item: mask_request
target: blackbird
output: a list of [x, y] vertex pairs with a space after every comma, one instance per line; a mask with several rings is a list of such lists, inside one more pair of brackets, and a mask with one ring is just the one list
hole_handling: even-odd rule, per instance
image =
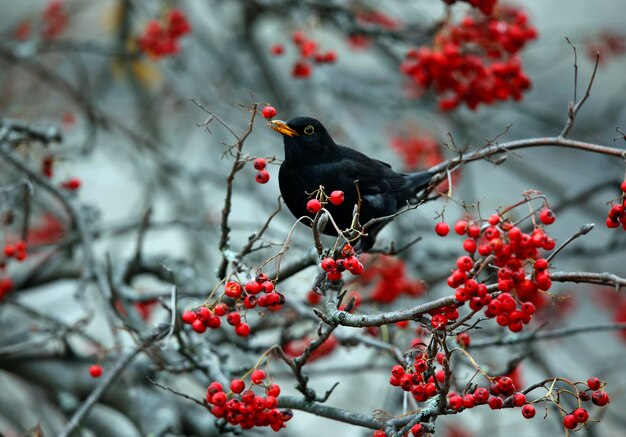
[[[351, 228], [354, 207], [360, 198], [359, 223], [365, 224], [372, 219], [389, 216], [395, 213], [416, 197], [417, 193], [427, 187], [434, 173], [428, 171], [404, 174], [394, 172], [388, 164], [369, 157], [355, 150], [335, 143], [321, 122], [311, 117], [295, 117], [286, 122], [278, 120], [271, 121], [271, 128], [282, 134], [284, 138], [285, 158], [279, 170], [279, 187], [285, 203], [294, 216], [299, 217], [305, 216], [314, 217], [307, 209], [306, 205], [313, 192], [323, 185], [326, 195], [337, 189], [343, 191], [345, 196], [344, 202], [336, 206], [329, 202], [325, 205], [341, 231]], [[358, 239], [355, 247], [360, 251], [369, 250], [374, 244], [376, 235], [389, 220], [385, 220], [375, 224], [366, 230], [367, 234]], [[328, 235], [337, 235], [335, 227], [329, 222], [321, 232]], [[311, 222], [305, 221], [306, 225], [311, 226]]]

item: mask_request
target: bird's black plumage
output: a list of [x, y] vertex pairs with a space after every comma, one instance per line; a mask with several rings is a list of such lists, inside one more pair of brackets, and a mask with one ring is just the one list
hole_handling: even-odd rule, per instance
[[[432, 172], [423, 172], [404, 174], [394, 172], [388, 164], [371, 158], [353, 149], [336, 144], [323, 126], [318, 120], [308, 117], [296, 117], [285, 122], [273, 121], [272, 128], [284, 135], [285, 158], [280, 168], [279, 177], [280, 190], [285, 203], [295, 217], [307, 216], [314, 217], [306, 208], [310, 195], [322, 185], [327, 195], [336, 190], [342, 190], [346, 196], [344, 202], [337, 206], [328, 203], [326, 207], [341, 230], [349, 228], [352, 222], [354, 206], [357, 202], [359, 193], [361, 198], [360, 223], [365, 224], [371, 219], [392, 215], [414, 198], [418, 192], [426, 187], [433, 176]], [[361, 250], [368, 250], [374, 243], [375, 237], [386, 222], [381, 222], [367, 230], [368, 235], [360, 239], [358, 245]], [[329, 235], [337, 235], [333, 225], [327, 224], [323, 232]]]

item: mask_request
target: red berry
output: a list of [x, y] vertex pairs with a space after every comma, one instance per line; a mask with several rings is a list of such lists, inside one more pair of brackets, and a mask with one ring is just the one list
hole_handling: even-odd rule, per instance
[[223, 392], [221, 391], [214, 394], [211, 399], [211, 403], [215, 405], [221, 406], [227, 403], [227, 395]]
[[450, 226], [447, 223], [443, 222], [438, 222], [435, 227], [435, 231], [438, 236], [443, 237], [447, 236], [450, 230]]
[[283, 54], [284, 52], [284, 46], [281, 44], [275, 43], [277, 44], [273, 44], [270, 48], [270, 53], [275, 56], [279, 56]]
[[266, 372], [261, 369], [257, 369], [252, 372], [251, 377], [251, 381], [253, 384], [257, 384], [257, 385], [262, 383], [266, 376]]
[[476, 404], [476, 402], [474, 396], [471, 394], [465, 394], [463, 397], [463, 407], [466, 408], [473, 408]]
[[270, 384], [266, 389], [266, 394], [270, 396], [277, 397], [278, 397], [281, 391], [280, 386], [277, 384]]
[[497, 225], [500, 221], [500, 217], [499, 215], [494, 213], [489, 217], [488, 222], [493, 226]]
[[211, 315], [208, 319], [206, 323], [207, 327], [211, 329], [216, 329], [220, 327], [221, 325], [221, 319], [217, 316], [215, 315]]
[[195, 312], [186, 310], [188, 311], [186, 311], [183, 312], [182, 317], [183, 322], [187, 324], [191, 324], [195, 321], [197, 317], [195, 313]]
[[456, 338], [457, 343], [462, 347], [465, 348], [469, 347], [471, 343], [471, 339], [470, 335], [466, 332], [465, 332], [458, 334]]
[[81, 184], [81, 183], [80, 179], [76, 178], [72, 178], [65, 181], [60, 184], [64, 188], [70, 190], [76, 190], [80, 188]]
[[257, 158], [253, 160], [253, 165], [256, 170], [260, 171], [265, 169], [267, 164], [264, 158]]
[[622, 192], [626, 193], [626, 180], [622, 182], [620, 187], [622, 191]]
[[589, 416], [589, 415], [586, 409], [582, 408], [575, 409], [572, 413], [576, 419], [578, 423], [584, 423], [588, 420]]
[[321, 262], [321, 267], [324, 271], [329, 272], [336, 269], [336, 262], [333, 258], [327, 257], [328, 258], [324, 258]]
[[262, 171], [258, 171], [255, 177], [256, 182], [260, 184], [264, 184], [268, 182], [270, 178], [270, 173], [265, 170], [260, 170]]
[[239, 379], [235, 379], [231, 381], [230, 388], [234, 393], [238, 394], [244, 391], [245, 387], [245, 383], [243, 380]]
[[477, 245], [476, 240], [469, 238], [463, 242], [463, 249], [469, 253], [473, 253], [476, 251]]
[[231, 325], [236, 326], [240, 324], [241, 322], [241, 317], [239, 313], [237, 312], [231, 312], [233, 313], [229, 313], [227, 317], [227, 322]]
[[343, 203], [345, 197], [344, 192], [339, 190], [335, 190], [330, 194], [329, 199], [330, 203], [336, 206], [337, 206]]
[[265, 106], [262, 110], [262, 114], [266, 119], [270, 119], [274, 117], [277, 113], [276, 109], [272, 106]]
[[596, 391], [594, 390], [599, 390], [601, 386], [601, 380], [595, 377], [591, 377], [587, 380], [587, 384], [590, 389]]
[[604, 406], [608, 404], [610, 400], [609, 396], [606, 392], [602, 391], [595, 391], [592, 395], [592, 402], [596, 405], [600, 406]]
[[522, 407], [522, 414], [524, 418], [529, 419], [533, 418], [536, 414], [536, 410], [534, 406], [530, 404], [527, 404]]
[[8, 244], [4, 246], [4, 253], [6, 257], [10, 258], [14, 256], [16, 252], [16, 248], [14, 245]]
[[513, 395], [512, 402], [513, 406], [518, 407], [520, 407], [526, 404], [526, 398], [524, 394], [520, 392], [518, 392]]
[[503, 402], [501, 398], [495, 396], [491, 396], [488, 401], [489, 406], [492, 410], [501, 409], [503, 405]]
[[306, 207], [308, 211], [312, 214], [316, 214], [321, 208], [321, 204], [319, 200], [315, 199], [310, 199], [307, 203]]
[[458, 258], [456, 263], [459, 270], [464, 271], [469, 271], [472, 269], [473, 265], [473, 260], [468, 256], [462, 256]]
[[245, 286], [246, 292], [253, 295], [260, 293], [263, 289], [262, 284], [255, 280], [250, 280], [252, 281], [247, 282]]
[[555, 222], [555, 216], [554, 214], [551, 210], [546, 208], [541, 211], [539, 216], [542, 223], [546, 225], [549, 225]]
[[489, 393], [487, 389], [483, 387], [477, 387], [474, 393], [474, 397], [476, 401], [477, 404], [483, 404], [487, 402], [489, 398]]
[[373, 433], [372, 437], [387, 437], [386, 433], [382, 430], [377, 430]]
[[563, 424], [565, 428], [570, 429], [575, 429], [578, 424], [577, 420], [573, 414], [568, 414], [564, 416], [563, 420]]
[[93, 378], [97, 378], [101, 376], [103, 372], [102, 366], [98, 365], [91, 365], [89, 368], [89, 372], [91, 377]]
[[432, 316], [431, 324], [434, 329], [437, 330], [443, 329], [446, 325], [448, 321], [448, 320], [444, 315], [440, 314], [436, 314]]
[[451, 408], [455, 410], [460, 410], [463, 406], [463, 398], [455, 394], [454, 394], [449, 398], [448, 403], [450, 407]]
[[192, 328], [195, 332], [200, 333], [204, 333], [206, 330], [206, 326], [202, 320], [198, 319], [196, 319], [192, 324]]
[[424, 431], [422, 426], [419, 422], [418, 424], [415, 424], [411, 429], [411, 434], [415, 437], [420, 437], [424, 435]]
[[214, 309], [214, 313], [215, 315], [220, 317], [225, 315], [228, 311], [228, 306], [224, 303], [220, 303], [216, 305]]
[[242, 293], [242, 286], [238, 282], [232, 281], [227, 281], [224, 287], [224, 291], [225, 295], [234, 299], [236, 299], [240, 297]]
[[457, 221], [454, 227], [455, 232], [459, 235], [463, 235], [467, 232], [468, 226], [468, 222], [465, 220], [461, 220]]
[[236, 326], [235, 327], [235, 333], [240, 336], [243, 337], [247, 337], [250, 333], [250, 327], [247, 323], [243, 322], [242, 322]]
[[469, 237], [474, 238], [478, 238], [480, 235], [480, 227], [476, 225], [470, 225], [468, 228], [467, 233]]

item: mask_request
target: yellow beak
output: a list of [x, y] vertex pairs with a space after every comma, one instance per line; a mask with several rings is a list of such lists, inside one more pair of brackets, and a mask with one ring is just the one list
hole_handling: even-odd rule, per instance
[[273, 120], [269, 122], [272, 129], [284, 135], [291, 137], [297, 136], [298, 134], [295, 130], [289, 127], [284, 121], [278, 120]]

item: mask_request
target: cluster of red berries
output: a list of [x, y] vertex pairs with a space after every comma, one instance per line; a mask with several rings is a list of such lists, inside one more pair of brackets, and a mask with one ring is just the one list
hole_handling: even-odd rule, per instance
[[347, 270], [352, 274], [356, 276], [363, 274], [364, 267], [357, 257], [353, 247], [347, 243], [342, 249], [337, 259], [330, 257], [323, 258], [320, 264], [321, 268], [327, 273], [327, 276], [330, 281], [339, 281], [342, 277], [342, 273]]
[[622, 194], [619, 200], [619, 203], [611, 205], [606, 222], [606, 226], [609, 228], [618, 228], [621, 224], [624, 230], [626, 230], [626, 180], [621, 185]]
[[626, 52], [626, 35], [610, 30], [602, 30], [600, 34], [587, 41], [586, 54], [592, 61], [596, 60], [597, 52], [601, 53], [599, 60], [600, 63], [605, 63], [613, 57], [624, 55]]
[[440, 143], [428, 134], [417, 134], [395, 136], [391, 138], [390, 143], [391, 148], [402, 158], [404, 164], [407, 169], [414, 169], [418, 167], [427, 168], [431, 167], [442, 162], [444, 157]]
[[99, 378], [103, 373], [103, 369], [101, 365], [96, 365], [91, 365], [89, 368], [89, 373], [92, 378]]
[[[276, 312], [284, 303], [285, 299], [283, 295], [275, 291], [273, 282], [264, 274], [259, 274], [256, 278], [243, 285], [235, 281], [225, 282], [223, 295], [235, 300], [237, 306], [243, 307], [248, 310], [257, 307], [265, 307]], [[233, 326], [237, 335], [244, 337], [250, 335], [250, 326], [242, 320], [241, 313], [230, 308], [226, 303], [220, 302], [211, 307], [203, 306], [194, 311], [188, 310], [183, 313], [182, 318], [183, 322], [191, 325], [193, 330], [199, 333], [203, 333], [208, 329], [218, 329], [221, 325], [221, 317], [226, 316], [227, 323]], [[257, 297], [260, 292], [264, 293]]]
[[3, 251], [4, 255], [7, 259], [12, 258], [20, 262], [24, 261], [27, 257], [27, 243], [23, 241], [19, 241], [14, 244], [6, 244]]
[[235, 327], [235, 333], [240, 336], [245, 337], [250, 334], [250, 326], [246, 323], [242, 321], [240, 312], [235, 311], [229, 312], [229, 307], [224, 303], [219, 303], [214, 306], [212, 310], [204, 305], [193, 311], [189, 310], [184, 311], [182, 315], [183, 322], [191, 325], [193, 330], [198, 333], [204, 333], [207, 328], [212, 329], [218, 329], [221, 325], [221, 317], [227, 316], [227, 322], [231, 325]]
[[426, 286], [423, 281], [411, 279], [407, 274], [405, 262], [397, 258], [385, 255], [381, 255], [374, 258], [367, 258], [365, 262], [366, 266], [361, 276], [355, 281], [365, 286], [373, 283], [372, 291], [370, 297], [372, 301], [380, 303], [390, 303], [394, 301], [402, 295], [407, 295], [411, 297], [417, 297], [422, 295], [426, 290]]
[[[417, 402], [423, 402], [437, 395], [438, 390], [435, 379], [432, 375], [426, 379], [426, 373], [429, 368], [427, 354], [417, 355], [413, 365], [407, 370], [403, 366], [397, 365], [393, 366], [389, 383], [393, 386], [399, 387], [403, 390], [411, 393]], [[439, 379], [444, 376], [443, 371], [437, 373]]]
[[[473, 7], [478, 9], [484, 14], [488, 15], [492, 13], [496, 5], [498, 0], [461, 0], [469, 4]], [[459, 0], [442, 0], [446, 3], [450, 5], [455, 3]]]
[[267, 163], [265, 159], [261, 158], [256, 158], [253, 162], [253, 166], [257, 171], [255, 177], [255, 181], [260, 184], [264, 184], [268, 182], [270, 178], [270, 174], [266, 169]]
[[[329, 64], [334, 63], [337, 59], [337, 54], [334, 50], [321, 51], [318, 42], [305, 36], [304, 32], [300, 31], [295, 31], [292, 36], [292, 41], [298, 50], [299, 58], [293, 65], [291, 72], [292, 77], [302, 79], [307, 78], [312, 74], [313, 68], [311, 61], [317, 64]], [[275, 56], [284, 55], [285, 49], [282, 44], [275, 44], [270, 47], [270, 53]]]
[[432, 88], [439, 97], [439, 108], [446, 111], [454, 109], [462, 103], [466, 104], [470, 109], [475, 109], [480, 103], [489, 104], [510, 99], [520, 100], [523, 92], [530, 87], [531, 81], [524, 73], [517, 53], [531, 40], [537, 37], [536, 29], [529, 25], [526, 14], [517, 9], [500, 7], [495, 11], [494, 15], [475, 18], [471, 16], [466, 17], [458, 24], [444, 27], [435, 38], [434, 47], [425, 47], [409, 50], [400, 70], [422, 89]]
[[[305, 351], [306, 349], [314, 339], [308, 335], [300, 339], [293, 339], [286, 342], [282, 347], [286, 355], [287, 355], [293, 358], [301, 356]], [[310, 363], [332, 353], [339, 346], [339, 342], [335, 336], [331, 334], [324, 342], [311, 353], [307, 362]]]
[[456, 303], [451, 305], [447, 306], [436, 309], [429, 312], [431, 316], [431, 325], [434, 330], [440, 330], [445, 328], [449, 322], [453, 322], [457, 320], [459, 316], [459, 314]]
[[48, 40], [52, 39], [59, 35], [66, 28], [69, 21], [69, 17], [63, 8], [63, 0], [52, 0], [47, 5], [43, 12], [43, 20], [42, 37]]
[[179, 39], [191, 31], [191, 26], [185, 15], [178, 9], [172, 9], [166, 18], [162, 21], [154, 19], [149, 21], [146, 25], [142, 34], [138, 37], [137, 42], [139, 49], [150, 56], [157, 59], [176, 54], [180, 51]]
[[[396, 19], [385, 13], [379, 10], [369, 8], [356, 11], [355, 17], [358, 25], [365, 28], [379, 29], [383, 29], [391, 31], [397, 30], [400, 26], [400, 24]], [[361, 33], [356, 33], [348, 36], [348, 42], [351, 48], [356, 50], [360, 50], [368, 48], [372, 42], [369, 37]]]
[[[230, 392], [225, 392], [221, 383], [213, 381], [208, 387], [205, 398], [210, 407], [210, 411], [215, 417], [225, 419], [230, 425], [238, 425], [243, 429], [251, 429], [255, 427], [269, 426], [276, 432], [285, 427], [287, 422], [293, 417], [292, 411], [287, 409], [283, 410], [278, 409], [278, 398], [281, 390], [278, 384], [265, 385], [266, 373], [260, 369], [255, 369], [251, 375], [251, 386], [246, 391], [246, 383], [241, 379], [233, 379], [230, 384]], [[252, 386], [261, 386], [265, 388], [265, 396], [255, 394]]]
[[[487, 225], [481, 228], [480, 224], [461, 220], [456, 222], [454, 229], [458, 235], [467, 235], [467, 239], [463, 242], [463, 249], [470, 254], [457, 258], [456, 267], [448, 278], [448, 286], [456, 289], [455, 298], [461, 304], [468, 302], [471, 309], [477, 312], [485, 307], [485, 316], [496, 320], [500, 326], [508, 326], [511, 331], [519, 333], [530, 320], [536, 309], [535, 304], [541, 303], [539, 291], [549, 290], [552, 285], [548, 271], [549, 265], [546, 259], [539, 257], [539, 249], [550, 250], [554, 249], [555, 243], [539, 225], [530, 233], [525, 233], [496, 213], [489, 217]], [[498, 289], [500, 293], [494, 300], [488, 292], [486, 285], [480, 282], [477, 275], [483, 262], [475, 260], [476, 252], [482, 257], [492, 256], [491, 264], [497, 268]], [[539, 214], [539, 219], [543, 225], [551, 225], [555, 220], [555, 215], [550, 209], [544, 208]], [[446, 236], [450, 230], [449, 224], [440, 221], [435, 227], [435, 232], [441, 236]], [[442, 317], [432, 318], [433, 327], [439, 329], [447, 323]]]
[[307, 203], [306, 208], [311, 214], [315, 214], [320, 211], [325, 204], [329, 202], [333, 205], [338, 206], [342, 204], [345, 200], [345, 196], [343, 191], [339, 190], [332, 191], [328, 197], [322, 190], [318, 190], [316, 198], [310, 199]]

